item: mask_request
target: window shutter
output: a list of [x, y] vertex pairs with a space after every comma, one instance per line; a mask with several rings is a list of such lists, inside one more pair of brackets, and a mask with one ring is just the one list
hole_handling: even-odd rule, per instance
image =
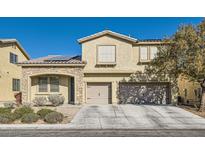
[[150, 55], [150, 59], [154, 59], [157, 53], [157, 47], [150, 47], [150, 53], [151, 51]]
[[148, 47], [140, 47], [140, 59], [143, 60], [148, 60]]
[[12, 57], [13, 57], [11, 52], [10, 54], [10, 63], [14, 63], [12, 61]]
[[115, 46], [98, 46], [98, 62], [107, 63], [114, 63], [115, 61]]

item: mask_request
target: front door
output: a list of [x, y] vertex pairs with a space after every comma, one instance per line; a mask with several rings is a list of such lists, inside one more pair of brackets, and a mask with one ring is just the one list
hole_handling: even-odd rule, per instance
[[88, 83], [87, 86], [87, 103], [102, 104], [109, 104], [111, 101], [111, 91], [110, 93], [111, 85], [108, 83]]

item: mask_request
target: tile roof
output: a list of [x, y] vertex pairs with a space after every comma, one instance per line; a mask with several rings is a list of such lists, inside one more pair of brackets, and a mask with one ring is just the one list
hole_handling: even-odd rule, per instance
[[139, 40], [139, 42], [162, 42], [162, 39], [141, 39], [143, 40]]
[[25, 61], [17, 64], [83, 64], [85, 63], [81, 60], [81, 56], [80, 55], [74, 56], [70, 56], [54, 55], [49, 55], [49, 56], [37, 58], [38, 59], [34, 59], [27, 61]]
[[143, 44], [141, 43], [145, 44], [144, 43], [146, 44], [161, 43], [163, 42], [162, 39], [145, 39], [139, 40], [135, 38], [131, 37], [130, 36], [118, 33], [108, 30], [106, 30], [99, 32], [85, 37], [78, 39], [79, 44], [80, 43], [83, 43], [90, 40], [106, 35], [109, 35], [117, 37], [131, 42], [134, 44]]

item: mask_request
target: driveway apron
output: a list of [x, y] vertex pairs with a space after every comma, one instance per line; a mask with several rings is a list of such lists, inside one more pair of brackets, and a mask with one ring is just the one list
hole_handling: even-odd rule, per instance
[[69, 128], [84, 129], [205, 129], [205, 119], [182, 109], [174, 106], [165, 106], [143, 105], [132, 105], [129, 104], [125, 105], [85, 105], [77, 114], [74, 118], [69, 125]]

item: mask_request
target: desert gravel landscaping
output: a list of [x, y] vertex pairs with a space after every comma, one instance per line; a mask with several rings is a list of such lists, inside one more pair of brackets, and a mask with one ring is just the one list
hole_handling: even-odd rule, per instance
[[202, 112], [198, 111], [198, 108], [196, 108], [193, 106], [184, 105], [180, 105], [179, 107], [194, 114], [199, 116], [205, 118], [205, 112]]
[[[22, 106], [13, 108], [12, 109], [3, 107], [0, 108], [0, 122], [2, 126], [2, 124], [15, 125], [24, 124], [24, 126], [26, 122], [28, 125], [33, 124], [44, 124], [53, 123], [68, 124], [73, 118], [80, 109], [82, 107], [79, 105], [68, 105], [64, 106], [59, 106], [55, 107], [51, 106], [35, 107]], [[38, 111], [42, 111], [43, 110], [47, 110], [50, 112], [48, 113], [46, 113], [45, 116], [50, 113], [54, 115], [50, 115], [54, 117], [47, 117], [50, 118], [52, 120], [56, 118], [58, 118], [57, 121], [50, 122], [46, 120], [48, 118], [44, 117], [40, 117]], [[51, 113], [51, 112], [55, 112], [56, 113]], [[61, 118], [59, 117], [60, 115], [61, 117]], [[20, 109], [21, 111], [18, 110]], [[21, 114], [23, 115], [18, 115]]]

